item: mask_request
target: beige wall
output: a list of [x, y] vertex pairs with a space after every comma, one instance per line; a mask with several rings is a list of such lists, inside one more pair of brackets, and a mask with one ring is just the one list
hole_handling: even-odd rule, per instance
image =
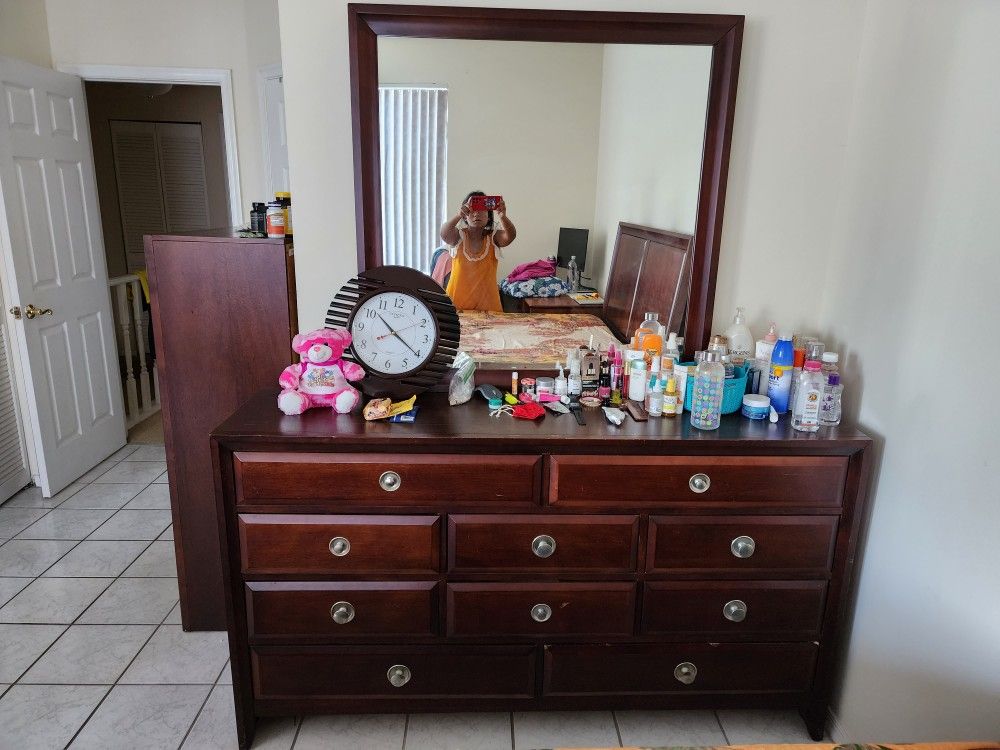
[[[268, 3], [261, 0], [175, 0], [168, 4], [154, 0], [46, 0], [52, 64], [99, 64], [170, 67], [221, 68], [232, 70], [235, 114], [244, 217], [248, 217], [251, 201], [263, 199], [265, 190], [257, 84], [257, 66], [280, 62], [280, 49], [274, 11], [275, 0]], [[261, 38], [268, 40], [263, 45], [252, 41]]]
[[[699, 6], [699, 11], [747, 14], [726, 213], [718, 279], [716, 318], [725, 326], [736, 304], [746, 305], [757, 328], [772, 316], [791, 328], [814, 327], [819, 315], [814, 286], [800, 283], [824, 259], [832, 230], [833, 210], [840, 188], [845, 145], [865, 3], [861, 0], [818, 0], [806, 4], [792, 0], [713, 0]], [[279, 0], [293, 193], [295, 199], [297, 275], [300, 322], [305, 326], [320, 325], [333, 292], [356, 272], [355, 223], [346, 0]], [[614, 10], [690, 11], [690, 5], [676, 0], [629, 0], [614, 4]], [[536, 7], [598, 10], [612, 7], [606, 0], [538, 0]], [[453, 0], [448, 5], [469, 4]]]
[[[596, 214], [587, 271], [599, 289], [604, 289], [619, 222], [629, 222], [693, 235], [695, 227], [712, 48], [700, 46], [607, 45], [604, 52], [598, 177], [596, 189]], [[657, 92], [651, 91], [651, 82], [655, 80]]]
[[222, 105], [219, 88], [214, 86], [175, 86], [166, 94], [150, 97], [144, 84], [90, 83], [86, 84], [87, 106], [92, 138], [108, 272], [111, 277], [127, 273], [127, 269], [113, 156], [110, 120], [172, 121], [200, 124], [205, 162], [211, 226], [224, 226], [229, 223], [228, 197], [226, 185], [225, 147], [221, 123]]
[[379, 43], [379, 77], [383, 84], [434, 84], [448, 87], [448, 212], [452, 217], [469, 191], [479, 189], [491, 194], [502, 194], [518, 233], [516, 241], [505, 250], [499, 273], [504, 276], [517, 264], [556, 253], [559, 226], [593, 227], [601, 85], [602, 45], [565, 45], [519, 42], [389, 38]]
[[834, 740], [971, 740], [1000, 735], [1000, 572], [997, 549], [1000, 515], [996, 430], [1000, 413], [992, 382], [1000, 368], [997, 341], [1000, 216], [1000, 93], [996, 80], [1000, 55], [994, 32], [1000, 25], [1000, 4], [985, 0], [924, 1], [870, 0], [865, 30], [856, 107], [847, 156], [847, 179], [826, 264], [818, 266], [821, 332], [848, 353], [847, 409], [879, 442], [881, 461], [838, 715], [841, 728]]
[[45, 0], [0, 0], [0, 55], [16, 58], [40, 66], [51, 67], [51, 54], [46, 17]]

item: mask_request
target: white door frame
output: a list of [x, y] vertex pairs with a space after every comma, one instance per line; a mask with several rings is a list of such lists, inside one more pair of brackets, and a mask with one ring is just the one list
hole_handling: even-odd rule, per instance
[[231, 226], [243, 226], [244, 214], [241, 195], [232, 76], [230, 69], [155, 67], [92, 64], [57, 64], [56, 69], [62, 72], [79, 76], [86, 81], [129, 83], [166, 83], [196, 85], [215, 85], [220, 87], [223, 118]]
[[264, 159], [264, 187], [266, 196], [274, 195], [274, 186], [271, 181], [271, 163], [270, 142], [268, 128], [266, 97], [266, 81], [282, 78], [282, 63], [277, 63], [257, 68], [257, 82], [261, 140]]

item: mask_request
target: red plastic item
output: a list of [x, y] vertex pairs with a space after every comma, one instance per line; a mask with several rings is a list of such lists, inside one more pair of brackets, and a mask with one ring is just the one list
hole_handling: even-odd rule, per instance
[[523, 419], [533, 420], [544, 416], [544, 408], [540, 405], [534, 402], [527, 402], [518, 405], [513, 408], [513, 417]]

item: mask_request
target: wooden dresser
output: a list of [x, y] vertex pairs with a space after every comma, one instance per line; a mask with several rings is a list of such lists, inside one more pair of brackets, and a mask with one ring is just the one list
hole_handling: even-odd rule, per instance
[[608, 426], [599, 411], [586, 411], [587, 426], [578, 426], [572, 416], [547, 416], [539, 423], [491, 418], [480, 397], [467, 405], [449, 408], [443, 394], [424, 394], [416, 424], [365, 423], [359, 415], [335, 415], [324, 409], [286, 418], [274, 407], [274, 391], [259, 393], [213, 433], [231, 653], [240, 746], [250, 746], [257, 716], [311, 713], [666, 707], [794, 707], [800, 710], [814, 739], [822, 737], [839, 652], [871, 462], [870, 439], [852, 427], [826, 428], [812, 435], [731, 415], [716, 432], [700, 433], [678, 418]]
[[144, 238], [161, 399], [182, 623], [185, 630], [222, 630], [226, 625], [214, 497], [214, 476], [209, 436], [211, 429], [260, 388], [276, 385], [282, 369], [300, 358], [290, 349], [291, 337], [298, 333], [292, 244], [281, 239], [239, 238], [231, 228]]

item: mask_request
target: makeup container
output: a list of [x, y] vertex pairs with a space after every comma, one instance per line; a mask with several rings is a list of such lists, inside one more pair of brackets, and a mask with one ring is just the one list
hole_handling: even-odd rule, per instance
[[536, 378], [525, 377], [521, 379], [521, 392], [529, 395], [533, 397], [536, 395]]
[[747, 394], [743, 396], [741, 412], [744, 417], [753, 420], [763, 420], [767, 419], [770, 411], [770, 400], [767, 396], [763, 396], [755, 394]]
[[536, 381], [536, 394], [553, 393], [555, 388], [555, 382], [554, 378], [548, 377], [539, 377]]

